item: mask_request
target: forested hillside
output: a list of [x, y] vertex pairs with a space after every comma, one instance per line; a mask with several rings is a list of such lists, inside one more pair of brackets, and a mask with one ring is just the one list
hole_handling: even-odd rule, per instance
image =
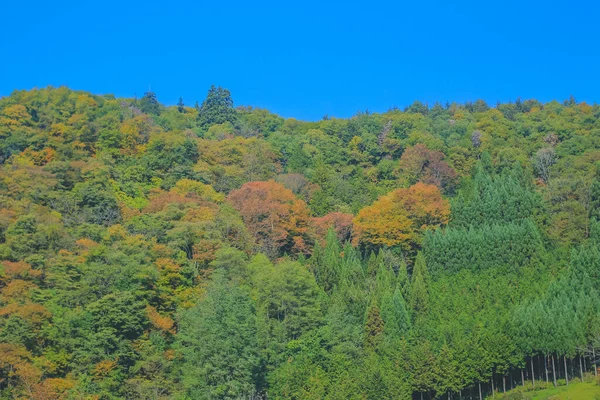
[[360, 112], [348, 119], [324, 118], [316, 123], [282, 118], [262, 108], [235, 107], [229, 91], [212, 86], [203, 102], [165, 107], [151, 92], [138, 99], [89, 94], [62, 87], [16, 92], [0, 101], [0, 399], [391, 399], [478, 398], [518, 386], [560, 385], [594, 370], [600, 349], [600, 106], [569, 101], [544, 103], [532, 100], [493, 105], [484, 103], [413, 105], [380, 113]]

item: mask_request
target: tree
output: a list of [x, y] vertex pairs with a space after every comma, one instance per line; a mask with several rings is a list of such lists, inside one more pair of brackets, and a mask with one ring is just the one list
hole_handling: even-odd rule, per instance
[[478, 130], [474, 130], [471, 136], [471, 143], [473, 148], [478, 149], [481, 145], [481, 139], [482, 135], [480, 131]]
[[184, 113], [185, 111], [185, 105], [181, 96], [177, 104], [177, 108], [179, 113]]
[[334, 230], [330, 229], [327, 234], [325, 241], [325, 247], [321, 248], [320, 243], [316, 242], [315, 247], [310, 262], [316, 281], [325, 292], [330, 293], [339, 282], [341, 275], [341, 255], [342, 249], [340, 243]]
[[353, 214], [337, 212], [333, 212], [320, 217], [311, 218], [310, 224], [316, 239], [323, 242], [330, 229], [334, 230], [339, 241], [343, 243], [351, 239]]
[[179, 320], [179, 331], [177, 337], [178, 348], [182, 355], [181, 373], [184, 386], [188, 395], [192, 398], [204, 399], [248, 397], [256, 393], [260, 370], [260, 364], [255, 311], [253, 303], [248, 293], [241, 288], [227, 282], [223, 272], [215, 272], [205, 297], [200, 303], [181, 314]]
[[452, 189], [455, 180], [457, 176], [456, 172], [443, 160], [444, 154], [438, 151], [429, 150], [424, 144], [417, 144], [406, 149], [403, 153], [397, 168], [396, 173], [402, 183], [406, 183], [410, 185], [420, 182], [437, 186], [441, 189], [448, 190]]
[[161, 110], [161, 107], [154, 92], [146, 92], [140, 100], [139, 99], [140, 110], [146, 114], [159, 115]]
[[459, 371], [460, 369], [459, 361], [450, 347], [447, 343], [444, 343], [436, 360], [436, 371], [438, 379], [436, 390], [440, 394], [452, 392], [456, 392], [461, 388]]
[[486, 165], [489, 161], [487, 153], [483, 153], [481, 162], [476, 166], [473, 179], [473, 184], [461, 191], [452, 201], [452, 221], [450, 225], [454, 227], [480, 227], [493, 224], [505, 224], [511, 222], [521, 222], [525, 219], [534, 217], [539, 211], [541, 207], [541, 198], [539, 194], [532, 190], [530, 179], [518, 163], [499, 174], [495, 175], [490, 174], [488, 170], [492, 166]]
[[277, 264], [266, 263], [256, 270], [252, 278], [254, 290], [252, 294], [256, 301], [259, 313], [276, 324], [282, 324], [288, 340], [297, 339], [301, 334], [318, 326], [322, 321], [322, 312], [320, 307], [319, 298], [322, 292], [318, 286], [313, 275], [303, 266], [297, 262], [285, 260]]
[[416, 259], [411, 279], [410, 292], [410, 306], [414, 313], [415, 317], [420, 317], [428, 310], [429, 300], [429, 283], [430, 279], [429, 275], [423, 254], [419, 252]]
[[383, 336], [384, 328], [384, 322], [381, 317], [379, 308], [376, 305], [372, 304], [369, 308], [367, 312], [364, 330], [364, 343], [366, 348], [372, 349], [376, 348], [381, 341]]
[[93, 325], [96, 330], [99, 331], [110, 329], [116, 335], [131, 339], [138, 337], [141, 334], [148, 322], [145, 311], [144, 303], [139, 300], [131, 292], [121, 292], [108, 294], [99, 300], [88, 305], [87, 310], [93, 317]]
[[272, 181], [264, 182], [250, 182], [243, 185], [240, 189], [232, 191], [228, 197], [228, 201], [239, 211], [246, 225], [261, 249], [273, 258], [286, 252], [307, 253], [310, 240], [308, 235], [309, 211], [304, 201], [297, 199], [290, 190], [280, 184]]
[[396, 190], [380, 198], [370, 206], [363, 208], [354, 219], [354, 243], [377, 247], [391, 247], [398, 246], [409, 252], [413, 252], [420, 246], [425, 230], [434, 229], [446, 224], [449, 220], [450, 212], [448, 201], [442, 198], [440, 191], [436, 186], [418, 183], [408, 188]]
[[381, 316], [385, 324], [385, 328], [386, 336], [398, 338], [406, 334], [411, 328], [411, 320], [406, 308], [406, 304], [400, 289], [396, 288], [393, 293], [387, 293], [382, 300], [381, 311]]
[[212, 85], [205, 99], [199, 109], [198, 116], [198, 124], [201, 128], [206, 129], [210, 126], [216, 124], [222, 124], [226, 122], [235, 123], [236, 119], [236, 113], [233, 107], [233, 101], [231, 97], [231, 93], [226, 89]]
[[533, 163], [534, 169], [537, 175], [544, 183], [548, 183], [550, 176], [551, 168], [556, 162], [556, 157], [554, 149], [552, 147], [543, 148], [538, 150], [533, 158]]

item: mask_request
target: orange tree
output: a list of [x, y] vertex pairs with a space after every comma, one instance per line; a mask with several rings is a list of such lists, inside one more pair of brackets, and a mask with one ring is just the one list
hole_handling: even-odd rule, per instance
[[398, 246], [403, 250], [412, 253], [420, 244], [425, 230], [435, 228], [447, 223], [450, 215], [450, 209], [448, 201], [442, 198], [438, 187], [420, 182], [410, 187], [397, 189], [388, 194], [381, 197], [373, 204], [362, 209], [354, 219], [353, 238], [355, 244], [361, 244], [367, 247], [394, 247]]
[[254, 237], [261, 250], [273, 257], [289, 252], [306, 253], [309, 247], [309, 233], [308, 228], [310, 219], [309, 210], [305, 202], [296, 198], [291, 190], [272, 180], [245, 183], [241, 188], [230, 193], [228, 200], [240, 213], [248, 229]]

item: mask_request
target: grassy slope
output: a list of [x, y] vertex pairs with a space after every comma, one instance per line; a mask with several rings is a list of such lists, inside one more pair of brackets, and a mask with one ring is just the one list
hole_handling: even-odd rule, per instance
[[[538, 391], [524, 393], [523, 399], [538, 400], [593, 400], [600, 399], [600, 386], [595, 381], [589, 382], [580, 382], [576, 381], [569, 384], [569, 386], [560, 386]], [[511, 399], [508, 392], [506, 397], [502, 396], [495, 396], [498, 398], [504, 398]]]

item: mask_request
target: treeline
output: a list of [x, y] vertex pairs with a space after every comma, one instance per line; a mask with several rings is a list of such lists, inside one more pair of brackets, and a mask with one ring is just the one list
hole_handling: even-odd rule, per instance
[[313, 122], [285, 119], [262, 109], [235, 106], [227, 89], [212, 87], [203, 101], [191, 107], [181, 99], [176, 106], [163, 106], [152, 92], [136, 99], [50, 88], [16, 92], [0, 100], [0, 398], [65, 399], [235, 399], [239, 398], [344, 399], [479, 398], [520, 385], [524, 390], [566, 383], [595, 371], [600, 350], [600, 182], [600, 108], [570, 99], [563, 103], [528, 100], [490, 106], [483, 102], [429, 105], [420, 103], [382, 113], [360, 112], [348, 119], [327, 118]]

